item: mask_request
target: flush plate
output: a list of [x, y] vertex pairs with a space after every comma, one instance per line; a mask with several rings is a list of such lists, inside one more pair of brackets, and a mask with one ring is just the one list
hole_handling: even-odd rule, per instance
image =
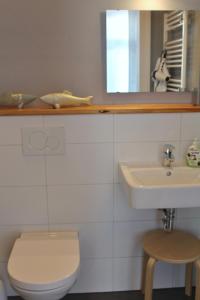
[[48, 128], [40, 127], [35, 127], [31, 128], [22, 128], [21, 135], [22, 133], [22, 146], [23, 154], [26, 155], [63, 155], [65, 152], [65, 136], [64, 127], [46, 127]]

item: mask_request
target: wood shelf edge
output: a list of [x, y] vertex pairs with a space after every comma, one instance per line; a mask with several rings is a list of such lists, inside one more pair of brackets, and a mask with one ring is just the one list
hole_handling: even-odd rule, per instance
[[124, 114], [147, 113], [171, 113], [186, 112], [184, 113], [191, 112], [200, 112], [200, 105], [184, 104], [146, 104], [125, 104], [115, 105], [117, 104], [109, 105], [97, 105], [74, 107], [69, 107], [58, 109], [54, 109], [51, 107], [32, 107], [20, 109], [14, 108], [0, 108], [0, 116], [7, 116], [40, 115], [63, 115], [86, 114]]

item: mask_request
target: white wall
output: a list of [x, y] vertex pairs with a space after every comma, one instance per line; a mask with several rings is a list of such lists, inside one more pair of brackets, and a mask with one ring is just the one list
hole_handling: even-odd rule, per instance
[[1, 68], [0, 77], [0, 92], [9, 90], [29, 92], [40, 96], [45, 93], [67, 89], [80, 96], [93, 95], [95, 103], [103, 103], [154, 102], [185, 102], [190, 101], [189, 95], [150, 94], [110, 95], [106, 94], [105, 72], [105, 18], [104, 13], [106, 9], [153, 9], [200, 8], [199, 1], [183, 1], [179, 0], [175, 1], [169, 0], [165, 1], [113, 0], [45, 0], [41, 1], [37, 0], [0, 0], [0, 38], [1, 42], [0, 53], [0, 64]]
[[[72, 292], [94, 292], [139, 289], [142, 257], [141, 240], [143, 233], [151, 229], [161, 226], [160, 216], [155, 210], [136, 210], [129, 207], [126, 197], [120, 187], [118, 177], [118, 161], [131, 161], [139, 163], [160, 163], [162, 145], [170, 142], [176, 146], [176, 162], [184, 161], [184, 154], [186, 148], [194, 137], [200, 137], [200, 113], [177, 114], [170, 114], [100, 115], [27, 117], [0, 117], [0, 273], [6, 282], [9, 295], [13, 294], [6, 278], [6, 265], [10, 251], [16, 237], [23, 231], [79, 229], [80, 233], [81, 259], [81, 272], [77, 284], [73, 287]], [[26, 156], [22, 155], [21, 138], [21, 127], [65, 126], [65, 135], [66, 151], [65, 155], [44, 157], [36, 156]], [[156, 270], [155, 287], [175, 287], [183, 284], [183, 269], [172, 265], [159, 264]], [[200, 209], [179, 209], [177, 216], [177, 227], [186, 229], [200, 235]]]

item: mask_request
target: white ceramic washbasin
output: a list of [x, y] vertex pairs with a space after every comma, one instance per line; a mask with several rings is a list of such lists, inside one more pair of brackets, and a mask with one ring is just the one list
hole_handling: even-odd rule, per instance
[[200, 207], [200, 168], [192, 168], [185, 166], [177, 166], [170, 170], [164, 167], [135, 167], [130, 163], [119, 163], [120, 181], [127, 193], [130, 204], [133, 208], [141, 209], [162, 208], [169, 208]]

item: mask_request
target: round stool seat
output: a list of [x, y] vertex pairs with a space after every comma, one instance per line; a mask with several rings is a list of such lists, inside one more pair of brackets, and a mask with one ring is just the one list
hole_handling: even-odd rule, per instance
[[154, 231], [147, 232], [144, 237], [143, 242], [143, 247], [145, 252], [150, 256], [157, 260], [164, 261], [170, 263], [187, 263], [192, 262], [196, 260], [200, 257], [200, 240], [192, 234], [177, 230], [168, 233], [161, 230], [152, 230]]
[[165, 232], [162, 230], [154, 230], [146, 233], [143, 239], [144, 258], [143, 261], [142, 286], [142, 291], [145, 295], [145, 300], [152, 300], [152, 293], [153, 283], [154, 269], [157, 261], [161, 261], [169, 263], [173, 263], [177, 264], [186, 263], [185, 282], [185, 294], [190, 297], [192, 293], [192, 276], [193, 264], [196, 268], [196, 285], [195, 300], [200, 300], [200, 241], [198, 238], [191, 234], [183, 231], [175, 230], [171, 232]]

